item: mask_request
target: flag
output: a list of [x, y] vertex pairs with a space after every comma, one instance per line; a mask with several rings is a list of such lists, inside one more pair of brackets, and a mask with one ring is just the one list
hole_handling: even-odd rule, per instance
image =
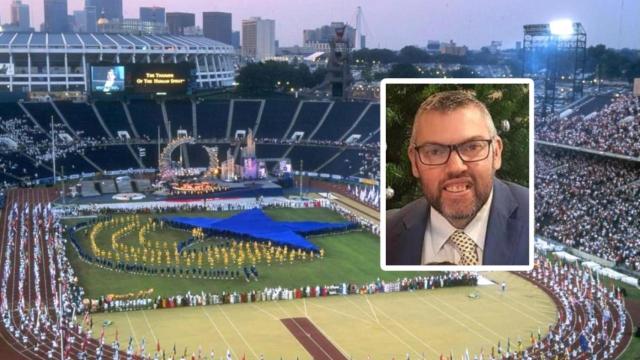
[[580, 346], [583, 352], [589, 351], [588, 350], [589, 348], [589, 344], [587, 339], [585, 335], [583, 334], [581, 334], [579, 338], [579, 340]]
[[100, 341], [101, 346], [104, 342], [104, 325], [101, 330]]

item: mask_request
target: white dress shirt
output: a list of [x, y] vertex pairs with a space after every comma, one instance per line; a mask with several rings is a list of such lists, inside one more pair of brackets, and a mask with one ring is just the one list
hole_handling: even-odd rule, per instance
[[[425, 232], [422, 255], [422, 264], [441, 263], [446, 262], [455, 264], [459, 263], [461, 257], [453, 243], [447, 240], [458, 229], [451, 225], [438, 211], [431, 207], [430, 216]], [[478, 212], [474, 218], [464, 229], [460, 229], [472, 239], [475, 243], [479, 261], [482, 264], [484, 246], [493, 195], [493, 189], [488, 199]]]

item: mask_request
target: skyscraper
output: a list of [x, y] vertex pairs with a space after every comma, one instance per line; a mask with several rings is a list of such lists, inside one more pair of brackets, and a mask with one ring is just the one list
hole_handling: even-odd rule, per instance
[[115, 19], [122, 20], [123, 18], [123, 13], [122, 0], [85, 0], [85, 7], [93, 6], [96, 10], [97, 18], [98, 18], [103, 14], [106, 19], [111, 20]]
[[262, 19], [259, 17], [254, 17], [247, 20], [242, 20], [242, 52], [243, 56], [249, 57], [259, 61], [275, 56], [275, 21], [268, 19]]
[[166, 15], [166, 22], [168, 26], [170, 34], [177, 35], [184, 35], [185, 28], [191, 27], [195, 27], [195, 14], [191, 13], [173, 12], [167, 12]]
[[69, 29], [67, 9], [67, 0], [44, 0], [44, 31], [49, 32], [65, 32]]
[[232, 43], [232, 14], [223, 12], [203, 12], [203, 33], [205, 37], [231, 45]]
[[95, 6], [88, 4], [86, 4], [90, 1], [85, 1], [85, 9], [84, 7], [86, 26], [86, 31], [89, 32], [96, 32], [97, 28], [96, 24], [99, 17], [99, 15]]
[[11, 5], [11, 23], [16, 26], [19, 31], [26, 31], [30, 28], [29, 6], [26, 4], [22, 4], [21, 0], [15, 0]]
[[240, 48], [240, 31], [233, 31], [232, 34], [232, 41], [231, 45], [235, 47], [236, 48]]
[[152, 22], [164, 24], [166, 23], [165, 14], [165, 8], [159, 7], [153, 6], [155, 7], [140, 7], [139, 12], [139, 17], [140, 21], [147, 22]]

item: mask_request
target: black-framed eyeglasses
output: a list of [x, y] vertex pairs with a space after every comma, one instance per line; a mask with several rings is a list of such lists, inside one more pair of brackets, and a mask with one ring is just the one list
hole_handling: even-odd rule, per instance
[[431, 143], [427, 143], [420, 145], [414, 145], [414, 149], [421, 163], [425, 165], [442, 165], [448, 162], [452, 151], [455, 149], [460, 158], [465, 162], [476, 162], [484, 160], [489, 156], [490, 148], [493, 139], [483, 140], [472, 140], [453, 145], [446, 145]]

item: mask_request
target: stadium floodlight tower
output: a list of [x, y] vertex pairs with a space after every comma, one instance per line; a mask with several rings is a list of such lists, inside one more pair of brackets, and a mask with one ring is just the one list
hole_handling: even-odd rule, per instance
[[[558, 102], [572, 102], [582, 97], [585, 64], [586, 60], [586, 46], [587, 34], [581, 23], [566, 19], [552, 21], [548, 24], [533, 24], [524, 26], [524, 32], [522, 62], [522, 77], [529, 77], [534, 79], [536, 86], [543, 98], [537, 114], [543, 116], [554, 111]], [[558, 84], [561, 86], [558, 91]]]

